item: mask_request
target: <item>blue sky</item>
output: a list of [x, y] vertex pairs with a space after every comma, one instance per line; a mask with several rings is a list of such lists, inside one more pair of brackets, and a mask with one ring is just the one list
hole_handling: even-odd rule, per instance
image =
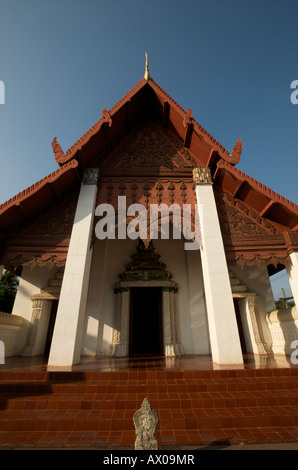
[[0, 0], [0, 79], [5, 83], [5, 104], [0, 105], [0, 204], [56, 169], [57, 165], [52, 152], [51, 143], [55, 135], [65, 151], [100, 118], [103, 107], [109, 109], [144, 76], [145, 50], [149, 55], [150, 73], [153, 79], [185, 109], [191, 108], [196, 120], [226, 148], [231, 151], [239, 136], [243, 143], [242, 159], [237, 167], [293, 202], [298, 203], [298, 155], [297, 148], [298, 126], [298, 106], [291, 103], [291, 82], [298, 79], [297, 45], [298, 41], [298, 0], [42, 0]]

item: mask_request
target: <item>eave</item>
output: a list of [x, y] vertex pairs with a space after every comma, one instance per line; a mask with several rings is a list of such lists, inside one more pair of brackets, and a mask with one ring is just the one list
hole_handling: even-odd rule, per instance
[[79, 162], [76, 160], [72, 160], [65, 165], [26, 189], [4, 203], [0, 205], [0, 233], [7, 232], [10, 228], [34, 218], [38, 214], [39, 214], [53, 203], [63, 198], [81, 179], [79, 168]]
[[213, 177], [215, 182], [221, 187], [223, 191], [227, 192], [232, 196], [243, 202], [256, 211], [259, 215], [277, 224], [281, 230], [291, 230], [296, 231], [298, 222], [298, 206], [275, 192], [248, 175], [221, 159], [217, 162]]

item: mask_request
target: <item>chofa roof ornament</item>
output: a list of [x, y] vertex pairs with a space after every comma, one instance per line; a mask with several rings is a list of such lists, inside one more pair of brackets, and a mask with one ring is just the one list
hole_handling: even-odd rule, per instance
[[243, 145], [242, 142], [239, 137], [234, 147], [230, 156], [232, 158], [226, 161], [230, 161], [228, 162], [232, 164], [236, 164], [240, 161], [240, 157], [242, 152]]
[[64, 154], [61, 146], [58, 142], [56, 137], [54, 137], [54, 138], [51, 145], [55, 156], [56, 161], [57, 161], [64, 156]]

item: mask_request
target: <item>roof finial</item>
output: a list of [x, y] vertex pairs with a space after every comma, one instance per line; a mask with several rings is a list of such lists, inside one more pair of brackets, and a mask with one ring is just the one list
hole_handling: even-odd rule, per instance
[[145, 52], [146, 61], [145, 66], [145, 71], [144, 78], [147, 82], [150, 79], [149, 70], [148, 53], [146, 52]]

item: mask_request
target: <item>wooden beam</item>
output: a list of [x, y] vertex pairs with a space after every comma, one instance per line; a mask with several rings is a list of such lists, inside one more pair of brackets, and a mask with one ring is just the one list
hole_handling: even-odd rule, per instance
[[57, 201], [58, 199], [58, 195], [56, 191], [54, 189], [53, 185], [49, 182], [48, 181], [46, 185], [52, 195], [54, 199], [54, 201]]
[[276, 203], [277, 202], [272, 200], [268, 202], [265, 206], [260, 213], [261, 218], [262, 217], [266, 217], [266, 216], [271, 208], [272, 206], [276, 204]]
[[241, 199], [241, 192], [245, 186], [247, 186], [248, 183], [245, 181], [239, 181], [239, 183], [235, 189], [232, 194], [233, 197]]
[[208, 159], [206, 163], [206, 166], [212, 168], [216, 162], [217, 161], [218, 153], [214, 148], [212, 148], [209, 155]]
[[128, 132], [131, 130], [132, 126], [131, 107], [131, 100], [128, 100], [125, 105], [126, 119], [126, 128]]
[[169, 118], [170, 106], [168, 101], [165, 101], [163, 105], [163, 125], [166, 130], [168, 128]]
[[189, 148], [190, 148], [191, 140], [193, 129], [193, 124], [189, 122], [186, 128], [186, 132], [184, 140], [184, 147]]
[[30, 219], [31, 217], [31, 215], [28, 210], [25, 209], [21, 202], [17, 202], [16, 201], [15, 206], [20, 213], [26, 218], [24, 219]]
[[184, 147], [189, 148], [190, 148], [192, 134], [194, 126], [193, 123], [193, 114], [191, 109], [189, 108], [184, 116], [183, 121], [183, 126], [186, 130], [184, 140]]
[[109, 124], [107, 123], [103, 123], [102, 126], [105, 141], [105, 145], [107, 149], [109, 149], [111, 145], [111, 142], [109, 128]]
[[221, 184], [224, 172], [219, 166], [217, 166], [215, 171], [213, 175], [213, 181], [215, 181], [218, 183], [216, 184]]

